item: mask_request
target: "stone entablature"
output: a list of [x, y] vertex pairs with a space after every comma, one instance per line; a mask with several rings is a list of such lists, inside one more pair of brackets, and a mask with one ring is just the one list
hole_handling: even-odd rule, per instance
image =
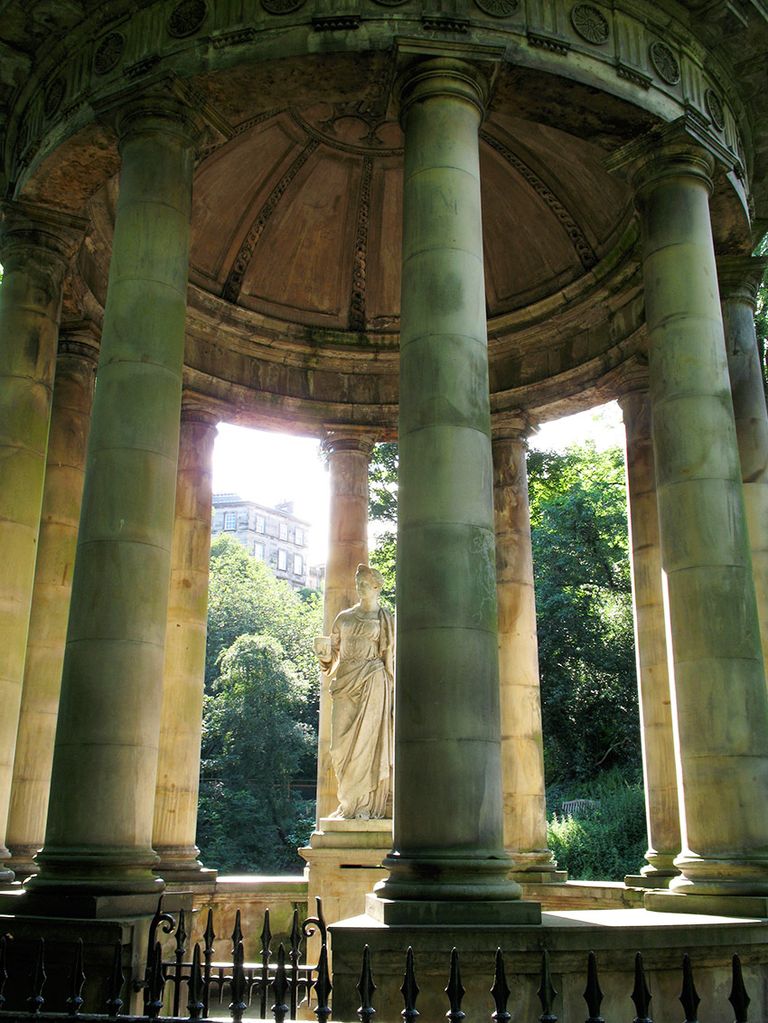
[[309, 578], [308, 549], [308, 532], [311, 525], [293, 515], [290, 503], [273, 507], [242, 499], [238, 494], [214, 494], [212, 517], [212, 536], [229, 535], [236, 539], [252, 556], [265, 563], [278, 578], [287, 581], [295, 588], [307, 587]]

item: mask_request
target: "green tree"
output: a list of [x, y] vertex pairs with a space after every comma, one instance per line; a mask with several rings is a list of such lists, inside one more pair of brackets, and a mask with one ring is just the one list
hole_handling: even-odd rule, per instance
[[204, 859], [225, 872], [277, 872], [299, 868], [301, 862], [295, 849], [307, 839], [314, 818], [314, 804], [291, 794], [290, 783], [304, 761], [311, 757], [316, 745], [316, 731], [300, 719], [307, 700], [307, 687], [277, 640], [266, 636], [244, 635], [235, 640], [220, 658], [220, 671], [205, 702], [201, 768], [200, 816], [198, 840]]
[[397, 492], [398, 450], [396, 442], [376, 444], [372, 453], [369, 471], [369, 519], [378, 526], [376, 542], [369, 556], [369, 563], [381, 572], [385, 580], [381, 595], [382, 604], [390, 610], [395, 610], [396, 545]]

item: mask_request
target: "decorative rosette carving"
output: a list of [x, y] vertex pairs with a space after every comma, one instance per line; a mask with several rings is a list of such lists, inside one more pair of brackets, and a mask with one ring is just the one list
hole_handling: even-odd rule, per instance
[[671, 49], [667, 44], [658, 41], [651, 44], [649, 48], [649, 55], [653, 66], [659, 77], [669, 85], [676, 85], [680, 82], [681, 74], [679, 62]]
[[596, 6], [586, 3], [578, 3], [571, 10], [571, 22], [576, 33], [588, 42], [597, 45], [603, 44], [609, 39], [609, 26], [608, 21], [604, 15]]
[[705, 92], [705, 107], [712, 123], [717, 130], [723, 131], [725, 127], [725, 115], [722, 101], [717, 93], [712, 88], [708, 88]]
[[125, 48], [125, 38], [120, 32], [112, 32], [103, 38], [96, 48], [93, 65], [95, 73], [101, 75], [108, 73], [116, 67], [121, 58]]
[[65, 90], [65, 86], [64, 79], [60, 77], [55, 79], [48, 87], [45, 92], [43, 105], [44, 111], [46, 117], [52, 117], [58, 110], [62, 102]]
[[167, 30], [170, 35], [177, 38], [182, 38], [193, 34], [200, 29], [207, 15], [207, 8], [205, 0], [183, 0], [173, 10], [168, 21]]
[[485, 13], [493, 17], [501, 18], [510, 16], [518, 10], [519, 6], [519, 0], [475, 0], [476, 6]]

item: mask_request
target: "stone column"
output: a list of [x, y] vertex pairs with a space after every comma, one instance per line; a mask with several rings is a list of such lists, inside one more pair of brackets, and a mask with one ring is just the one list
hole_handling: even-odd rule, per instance
[[368, 903], [368, 912], [387, 923], [478, 923], [518, 917], [515, 907], [538, 918], [538, 907], [518, 902], [521, 888], [507, 876], [512, 864], [504, 851], [501, 776], [495, 545], [478, 139], [487, 86], [482, 74], [468, 62], [438, 57], [414, 64], [400, 81], [401, 117], [405, 139], [400, 362], [399, 481], [395, 746], [394, 849], [384, 864], [391, 872]]
[[713, 159], [685, 139], [658, 144], [633, 175], [641, 214], [643, 268], [649, 347], [650, 393], [665, 601], [671, 641], [671, 686], [681, 818], [682, 853], [674, 860], [682, 874], [670, 882], [670, 893], [648, 893], [645, 903], [652, 908], [683, 908], [701, 912], [768, 913], [768, 820], [763, 808], [768, 786], [768, 695], [762, 657], [709, 212]]
[[626, 441], [626, 468], [636, 654], [647, 827], [649, 846], [645, 854], [646, 864], [637, 875], [629, 875], [624, 882], [632, 886], [663, 888], [679, 873], [672, 863], [681, 850], [679, 812], [662, 583], [661, 554], [648, 390], [635, 390], [619, 398], [624, 420]]
[[37, 859], [41, 872], [28, 883], [32, 891], [77, 892], [97, 901], [100, 895], [156, 892], [164, 883], [151, 872], [158, 859], [151, 847], [175, 498], [185, 325], [194, 133], [186, 109], [167, 91], [129, 99], [116, 115], [122, 164], [115, 228], [73, 586], [45, 844]]
[[744, 499], [750, 543], [764, 661], [768, 666], [768, 417], [760, 355], [758, 351], [754, 319], [759, 285], [766, 267], [766, 260], [749, 257], [721, 257], [718, 261], [718, 269], [728, 364], [744, 493]]
[[14, 874], [2, 864], [10, 857], [5, 841], [35, 567], [63, 281], [66, 267], [82, 237], [82, 222], [70, 216], [23, 203], [5, 203], [0, 210], [0, 261], [4, 274], [0, 292], [0, 562], [3, 568], [0, 578], [0, 844], [0, 881], [12, 880]]
[[546, 809], [535, 600], [526, 460], [528, 426], [518, 417], [516, 422], [495, 422], [492, 447], [494, 486], [501, 734], [502, 784], [504, 807], [504, 845], [513, 862], [515, 879], [519, 881], [553, 881], [556, 868], [552, 852], [547, 848]]
[[69, 332], [59, 341], [35, 576], [14, 767], [7, 837], [12, 856], [10, 865], [20, 879], [38, 870], [33, 858], [44, 838], [61, 678], [83, 486], [86, 446], [90, 423], [98, 347], [88, 330], [77, 333]]
[[203, 695], [204, 689], [212, 497], [212, 459], [218, 416], [191, 397], [183, 398], [166, 638], [163, 695], [152, 845], [160, 858], [157, 873], [167, 881], [190, 883], [213, 883], [215, 871], [204, 869], [197, 858], [199, 851], [195, 844], [197, 821]]
[[[323, 449], [327, 453], [330, 475], [330, 500], [329, 543], [324, 595], [324, 633], [328, 636], [338, 613], [356, 602], [355, 573], [357, 565], [368, 561], [368, 467], [374, 439], [371, 435], [330, 429], [323, 440]], [[320, 696], [318, 738], [317, 819], [327, 818], [338, 806], [336, 779], [330, 757], [331, 701], [327, 679], [323, 678]]]

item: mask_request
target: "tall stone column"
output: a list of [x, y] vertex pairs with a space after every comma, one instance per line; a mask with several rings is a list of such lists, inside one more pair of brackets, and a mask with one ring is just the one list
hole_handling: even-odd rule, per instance
[[546, 808], [534, 582], [526, 459], [528, 426], [519, 416], [515, 422], [495, 422], [492, 442], [496, 548], [496, 582], [498, 606], [498, 637], [501, 725], [502, 784], [504, 807], [504, 846], [512, 860], [516, 881], [546, 881], [555, 879], [556, 867], [552, 852], [547, 847]]
[[156, 871], [166, 881], [189, 883], [213, 883], [215, 871], [205, 869], [197, 858], [199, 851], [195, 844], [197, 821], [203, 695], [204, 689], [212, 499], [212, 455], [219, 417], [191, 397], [182, 399], [181, 426], [166, 638], [162, 709], [152, 845], [160, 858]]
[[2, 864], [10, 857], [5, 841], [35, 567], [63, 281], [66, 268], [82, 237], [82, 222], [68, 215], [22, 203], [5, 203], [0, 210], [0, 263], [3, 267], [3, 281], [0, 287], [0, 562], [3, 568], [0, 578], [0, 804], [0, 881], [12, 880], [14, 874]]
[[73, 571], [82, 497], [87, 438], [89, 432], [98, 348], [92, 334], [88, 330], [68, 333], [59, 340], [39, 538], [14, 767], [7, 835], [11, 855], [10, 865], [20, 879], [38, 870], [32, 858], [43, 845]]
[[176, 483], [184, 344], [194, 135], [185, 106], [159, 91], [127, 100], [117, 114], [122, 169], [84, 491], [67, 640], [45, 844], [37, 859], [41, 872], [28, 883], [33, 892], [78, 893], [98, 901], [98, 895], [156, 892], [164, 883], [151, 872], [158, 860], [151, 846]]
[[[356, 603], [355, 572], [358, 564], [368, 562], [368, 469], [374, 438], [367, 434], [329, 429], [323, 441], [323, 448], [329, 458], [330, 486], [329, 542], [324, 595], [324, 633], [328, 636], [338, 612]], [[318, 823], [335, 811], [338, 805], [336, 780], [330, 756], [331, 724], [331, 700], [327, 679], [323, 678], [320, 695], [318, 741], [317, 810]]]
[[656, 488], [648, 392], [644, 389], [629, 392], [619, 399], [624, 419], [626, 443], [626, 465], [635, 637], [647, 827], [649, 845], [645, 854], [646, 864], [637, 875], [630, 875], [624, 881], [630, 886], [663, 888], [679, 873], [672, 863], [681, 850], [679, 810], [668, 665]]
[[674, 862], [682, 874], [670, 882], [670, 893], [648, 893], [645, 903], [652, 908], [767, 915], [768, 903], [768, 819], [763, 810], [768, 787], [768, 695], [762, 657], [709, 212], [713, 159], [686, 139], [659, 144], [633, 175], [641, 214], [643, 268], [649, 347], [649, 385], [665, 597], [672, 656], [671, 685], [681, 817], [682, 851]]
[[728, 364], [741, 469], [764, 661], [768, 666], [768, 417], [760, 355], [758, 350], [754, 319], [759, 286], [766, 268], [766, 260], [749, 257], [722, 257], [717, 260]]
[[394, 848], [384, 864], [391, 873], [368, 903], [368, 912], [387, 923], [476, 923], [509, 918], [515, 908], [538, 918], [538, 906], [515, 902], [522, 890], [508, 876], [511, 864], [504, 850], [493, 492], [478, 139], [488, 84], [475, 66], [455, 58], [433, 58], [414, 64], [400, 81], [401, 117], [405, 140], [400, 361], [399, 478], [395, 748]]

